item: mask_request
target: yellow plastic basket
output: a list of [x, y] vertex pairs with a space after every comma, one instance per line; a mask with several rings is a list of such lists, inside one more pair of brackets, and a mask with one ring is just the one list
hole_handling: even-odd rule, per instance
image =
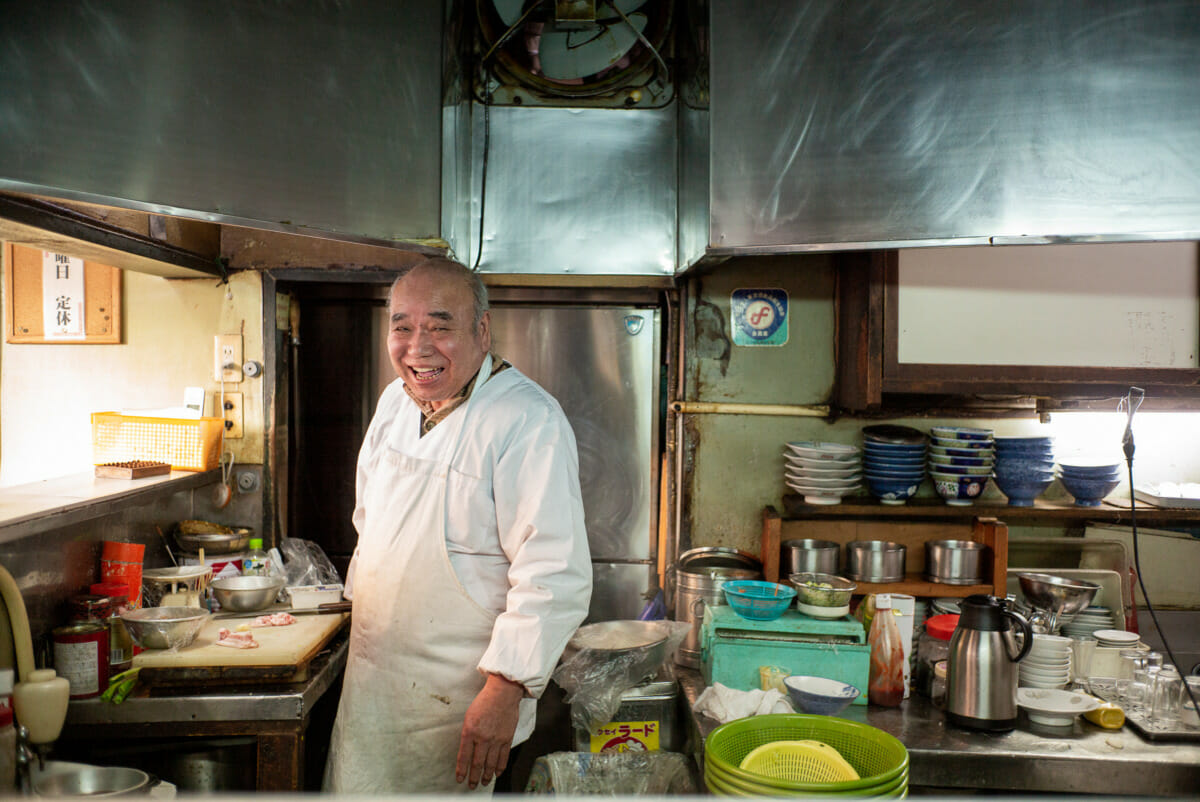
[[838, 782], [861, 779], [859, 774], [836, 749], [822, 742], [811, 740], [791, 740], [766, 743], [752, 750], [741, 762], [739, 768], [763, 776], [800, 782]]
[[218, 467], [220, 459], [220, 443], [224, 420], [219, 417], [203, 417], [195, 419], [182, 419], [134, 416], [113, 412], [99, 412], [91, 414], [93, 443], [93, 462], [98, 465], [107, 463], [140, 460], [166, 462], [175, 470], [205, 471]]

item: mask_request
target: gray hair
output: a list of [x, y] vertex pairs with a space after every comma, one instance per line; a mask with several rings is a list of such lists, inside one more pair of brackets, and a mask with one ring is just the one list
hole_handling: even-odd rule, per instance
[[473, 325], [477, 326], [490, 307], [487, 288], [479, 274], [454, 259], [444, 256], [430, 256], [405, 267], [398, 273], [389, 290], [389, 300], [398, 284], [414, 270], [418, 268], [426, 268], [434, 270], [443, 276], [455, 278], [463, 282], [471, 291], [473, 298]]

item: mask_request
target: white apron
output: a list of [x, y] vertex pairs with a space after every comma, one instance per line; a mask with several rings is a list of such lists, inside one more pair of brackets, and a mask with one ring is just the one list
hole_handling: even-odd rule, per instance
[[[367, 529], [359, 543], [355, 561], [353, 626], [341, 699], [333, 730], [325, 783], [327, 790], [339, 793], [468, 793], [469, 786], [455, 781], [456, 757], [466, 710], [486, 682], [476, 667], [491, 638], [495, 615], [470, 598], [453, 571], [446, 548], [445, 515], [449, 471], [460, 443], [466, 411], [491, 371], [491, 359], [486, 357], [469, 399], [426, 437], [443, 428], [439, 459], [421, 459], [386, 448], [366, 499]], [[491, 792], [492, 784], [479, 785], [475, 791]]]

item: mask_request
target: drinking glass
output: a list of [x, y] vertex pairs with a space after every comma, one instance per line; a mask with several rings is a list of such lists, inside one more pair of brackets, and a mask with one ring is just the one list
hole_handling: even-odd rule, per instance
[[1157, 666], [1147, 666], [1135, 668], [1132, 682], [1129, 686], [1127, 712], [1136, 713], [1146, 713], [1150, 705], [1154, 679], [1159, 669]]
[[1131, 697], [1131, 691], [1133, 687], [1135, 672], [1140, 669], [1144, 669], [1146, 665], [1146, 658], [1143, 652], [1135, 649], [1124, 649], [1119, 652], [1119, 665], [1116, 673], [1115, 688], [1117, 699], [1124, 706], [1129, 706], [1135, 702]]
[[1086, 686], [1086, 681], [1090, 674], [1092, 661], [1097, 647], [1097, 641], [1094, 637], [1078, 636], [1073, 636], [1070, 643], [1071, 651], [1071, 672], [1074, 683], [1078, 686]]
[[[1189, 675], [1183, 679], [1186, 686], [1183, 692], [1181, 700], [1181, 722], [1186, 730], [1200, 730], [1200, 715], [1192, 701], [1192, 696], [1200, 702], [1200, 676]], [[1191, 692], [1190, 697], [1187, 692], [1189, 688]]]
[[1152, 700], [1149, 713], [1149, 723], [1153, 729], [1168, 730], [1179, 727], [1181, 712], [1182, 679], [1174, 666], [1166, 664], [1158, 671], [1154, 680]]

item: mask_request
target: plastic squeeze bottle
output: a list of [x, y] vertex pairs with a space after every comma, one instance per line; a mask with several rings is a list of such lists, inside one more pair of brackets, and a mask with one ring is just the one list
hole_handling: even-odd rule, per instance
[[249, 549], [242, 561], [242, 575], [269, 575], [268, 562], [268, 554], [262, 549], [262, 538], [250, 538], [249, 543]]
[[890, 594], [877, 594], [875, 598], [875, 611], [868, 636], [870, 651], [868, 691], [868, 699], [871, 704], [892, 707], [900, 706], [904, 692], [904, 662], [902, 640], [893, 612]]

